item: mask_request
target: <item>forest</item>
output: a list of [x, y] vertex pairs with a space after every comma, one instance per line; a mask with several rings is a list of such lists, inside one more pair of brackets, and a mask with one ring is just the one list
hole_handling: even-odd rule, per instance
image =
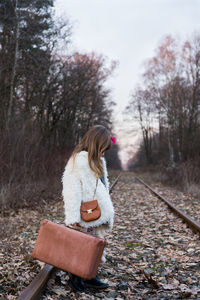
[[179, 184], [186, 189], [197, 189], [200, 182], [200, 33], [196, 32], [187, 40], [179, 41], [181, 40], [169, 35], [164, 37], [158, 46], [155, 51], [155, 56], [145, 61], [142, 77], [142, 82], [135, 89], [126, 110], [132, 120], [136, 120], [140, 125], [143, 139], [138, 153], [131, 158], [129, 162], [129, 169], [132, 169], [143, 166], [148, 166], [153, 170], [159, 171], [159, 173], [165, 182], [167, 179], [172, 183]]
[[[116, 104], [113, 99], [111, 90], [106, 83], [112, 77], [117, 65], [116, 61], [110, 61], [102, 54], [93, 52], [89, 53], [74, 52], [69, 50], [69, 45], [73, 44], [73, 27], [69, 19], [56, 19], [55, 14], [54, 0], [31, 0], [31, 5], [24, 0], [1, 0], [0, 5], [0, 160], [1, 165], [0, 174], [0, 201], [2, 209], [35, 203], [41, 200], [45, 201], [59, 195], [61, 186], [59, 180], [67, 160], [74, 147], [89, 128], [96, 124], [101, 124], [109, 128], [114, 135], [115, 131], [113, 123], [113, 111]], [[197, 190], [200, 182], [200, 34], [196, 32], [189, 39], [181, 41], [177, 38], [170, 35], [164, 37], [155, 50], [155, 55], [144, 62], [143, 67], [142, 80], [134, 90], [125, 112], [126, 116], [140, 124], [142, 139], [138, 152], [132, 155], [128, 163], [128, 170], [135, 170], [144, 167], [156, 173], [163, 182], [167, 181], [179, 185], [187, 190]], [[118, 153], [120, 149], [118, 142], [107, 154], [108, 168], [122, 169]]]
[[[200, 32], [190, 33], [199, 24], [198, 13], [200, 6], [196, 1], [139, 1], [27, 0], [0, 0], [0, 215], [0, 300], [34, 299], [51, 300], [97, 300], [101, 299], [114, 300], [132, 299], [141, 300], [200, 299], [200, 140]], [[103, 174], [90, 171], [95, 161], [91, 154], [90, 168], [80, 158], [73, 173], [66, 169], [66, 176], [62, 176], [67, 162], [73, 150], [91, 126], [98, 124], [107, 127], [117, 142], [105, 153], [110, 184], [107, 180], [105, 165]], [[84, 52], [75, 48], [76, 38], [71, 18], [56, 17], [58, 2], [63, 12], [71, 9], [72, 15], [84, 29], [82, 36], [84, 45], [93, 49], [103, 49], [102, 54], [96, 51]], [[92, 139], [92, 154], [96, 151], [99, 159], [108, 144], [99, 147], [98, 135]], [[147, 58], [140, 67], [141, 74], [137, 84], [134, 88], [134, 74], [143, 53]], [[152, 44], [157, 40], [158, 35], [162, 37], [154, 52], [147, 57]], [[189, 37], [175, 35], [177, 28], [179, 33], [189, 30]], [[91, 217], [91, 222], [85, 223], [82, 212]], [[97, 48], [96, 37], [99, 44], [110, 44], [106, 47]], [[82, 18], [86, 18], [90, 28], [83, 25]], [[166, 31], [175, 33], [163, 36]], [[86, 209], [82, 208], [81, 202], [85, 202]], [[118, 61], [121, 70], [117, 73]], [[133, 86], [130, 92], [127, 83]], [[134, 143], [137, 137], [140, 143]]]
[[[111, 92], [104, 84], [112, 74], [116, 65], [115, 61], [108, 62], [104, 56], [93, 52], [89, 53], [69, 52], [68, 47], [73, 41], [72, 26], [69, 20], [57, 20], [54, 11], [54, 0], [33, 0], [29, 1], [21, 0], [1, 0], [0, 5], [0, 140], [0, 162], [1, 166], [0, 173], [0, 202], [3, 209], [36, 203], [45, 197], [49, 200], [60, 193], [60, 178], [68, 157], [85, 132], [92, 126], [96, 124], [101, 124], [107, 127], [113, 132], [112, 113], [115, 104], [112, 99]], [[115, 169], [121, 168], [121, 163], [118, 156], [118, 147], [116, 143], [107, 157], [109, 166]]]

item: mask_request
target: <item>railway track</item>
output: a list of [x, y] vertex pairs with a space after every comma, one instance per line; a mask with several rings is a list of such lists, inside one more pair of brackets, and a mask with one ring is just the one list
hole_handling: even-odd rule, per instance
[[[45, 265], [39, 273], [34, 279], [31, 283], [22, 293], [18, 298], [18, 300], [37, 300], [39, 299], [46, 284], [52, 273], [56, 271], [56, 268], [51, 265], [47, 264], [45, 264]], [[120, 177], [120, 173], [113, 182], [110, 187], [110, 192], [111, 194]]]
[[164, 197], [162, 196], [140, 178], [135, 175], [135, 178], [142, 184], [146, 187], [155, 195], [160, 199], [166, 204], [167, 204], [169, 208], [185, 221], [194, 231], [200, 233], [200, 223], [199, 223], [192, 218], [182, 210], [180, 209], [176, 206], [170, 201]]
[[[52, 273], [56, 271], [56, 270], [57, 269], [50, 265], [46, 264], [32, 282], [24, 291], [18, 298], [18, 300], [36, 300], [40, 299], [43, 290], [49, 278], [51, 277]], [[147, 188], [155, 195], [160, 199], [175, 213], [185, 222], [196, 232], [200, 233], [200, 224], [193, 219], [183, 211], [181, 210], [177, 207], [170, 201], [164, 197], [159, 194], [147, 184], [140, 178], [135, 175], [134, 176], [137, 181], [138, 181]], [[119, 175], [113, 182], [110, 188], [110, 193], [113, 191], [114, 187], [117, 183], [119, 181], [120, 175]]]

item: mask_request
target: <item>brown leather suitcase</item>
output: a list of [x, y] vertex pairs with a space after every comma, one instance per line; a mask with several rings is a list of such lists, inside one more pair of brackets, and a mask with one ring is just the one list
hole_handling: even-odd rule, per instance
[[91, 279], [95, 277], [98, 269], [106, 242], [105, 240], [101, 239], [79, 231], [69, 228], [64, 225], [57, 224], [47, 220], [43, 220], [40, 229], [33, 252], [32, 253], [32, 257], [78, 276], [85, 279]]

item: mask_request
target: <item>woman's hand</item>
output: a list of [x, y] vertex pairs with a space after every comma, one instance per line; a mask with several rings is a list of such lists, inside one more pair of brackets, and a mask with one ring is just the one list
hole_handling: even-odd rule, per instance
[[71, 226], [76, 227], [81, 227], [79, 223], [75, 223], [71, 224]]

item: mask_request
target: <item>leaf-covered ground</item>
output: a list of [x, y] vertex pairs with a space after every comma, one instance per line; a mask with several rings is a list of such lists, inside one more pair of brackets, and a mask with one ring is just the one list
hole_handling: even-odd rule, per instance
[[[194, 233], [158, 199], [149, 191], [134, 179], [133, 173], [123, 173], [113, 192], [112, 197], [115, 209], [115, 222], [113, 232], [107, 236], [108, 243], [107, 248], [107, 262], [99, 267], [99, 276], [110, 284], [110, 288], [105, 291], [91, 291], [87, 293], [74, 294], [67, 284], [68, 274], [62, 271], [57, 271], [49, 281], [43, 295], [42, 300], [57, 299], [61, 300], [68, 299], [147, 299], [200, 299], [200, 242], [199, 235]], [[1, 241], [2, 245], [0, 255], [1, 260], [0, 273], [0, 294], [7, 299], [16, 299], [20, 293], [32, 280], [41, 268], [41, 264], [30, 257], [37, 235], [41, 220], [45, 218], [58, 221], [63, 220], [63, 202], [59, 199], [54, 205], [38, 206], [36, 210], [21, 209], [17, 213], [13, 212], [6, 216], [0, 218], [1, 234]]]
[[189, 193], [185, 193], [172, 187], [167, 187], [160, 183], [151, 183], [152, 188], [153, 188], [161, 195], [165, 197], [172, 202], [179, 208], [183, 210], [185, 212], [200, 224], [200, 198], [196, 197]]

